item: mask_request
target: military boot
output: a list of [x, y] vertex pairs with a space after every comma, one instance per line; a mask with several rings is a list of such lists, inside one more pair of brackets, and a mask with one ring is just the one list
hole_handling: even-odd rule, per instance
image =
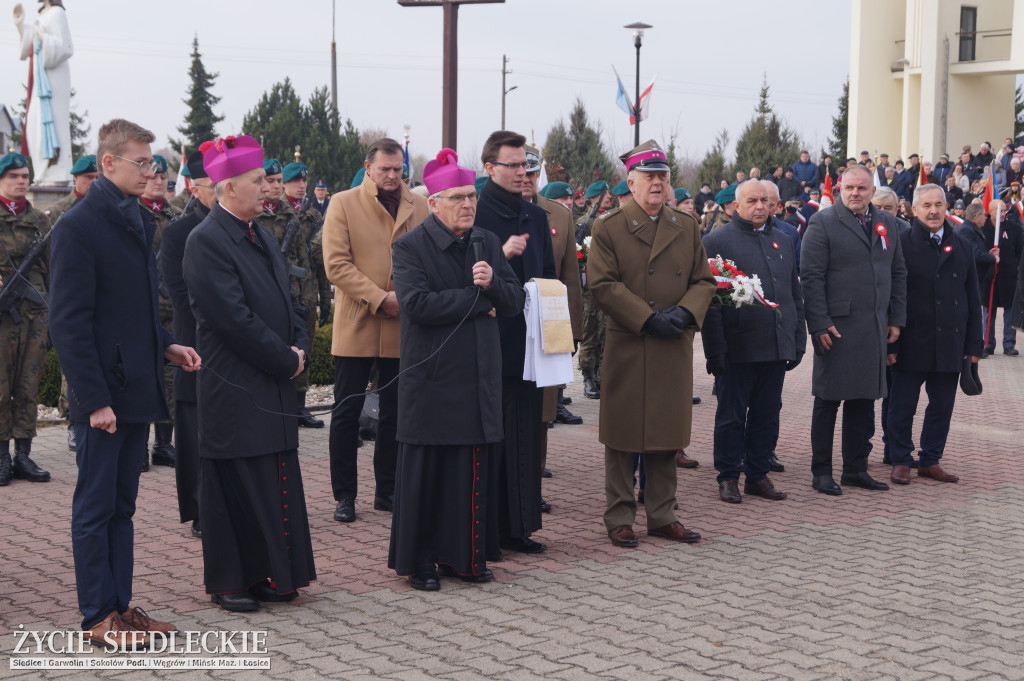
[[50, 473], [40, 468], [29, 456], [31, 449], [31, 438], [19, 439], [15, 438], [15, 453], [13, 461], [13, 477], [17, 479], [23, 479], [33, 482], [46, 482], [51, 480]]
[[67, 428], [68, 432], [67, 437], [67, 442], [69, 450], [73, 451], [77, 451], [77, 447], [75, 427], [73, 423], [69, 422]]
[[298, 397], [300, 405], [298, 409], [298, 422], [299, 426], [309, 428], [321, 428], [325, 426], [324, 421], [313, 416], [306, 407], [306, 392], [299, 392]]
[[591, 399], [600, 399], [600, 389], [596, 378], [594, 374], [593, 370], [583, 370], [584, 384], [584, 397]]
[[157, 466], [162, 466], [175, 467], [175, 449], [172, 443], [173, 427], [173, 423], [159, 423], [154, 423], [154, 433], [155, 439], [152, 451], [152, 465]]
[[10, 484], [12, 480], [12, 463], [9, 448], [9, 440], [0, 441], [0, 486], [6, 486]]

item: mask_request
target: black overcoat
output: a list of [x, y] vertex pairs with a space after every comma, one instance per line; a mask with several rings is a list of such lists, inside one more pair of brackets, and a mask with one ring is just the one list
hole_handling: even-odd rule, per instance
[[183, 271], [197, 328], [197, 350], [204, 362], [197, 384], [200, 457], [226, 459], [251, 457], [294, 449], [298, 446], [296, 389], [291, 379], [298, 368], [297, 355], [290, 349], [293, 345], [308, 353], [309, 345], [304, 316], [300, 315], [288, 281], [287, 266], [272, 234], [255, 221], [252, 226], [262, 247], [251, 241], [247, 226], [217, 204], [186, 240]]
[[[191, 310], [188, 292], [183, 273], [183, 261], [186, 241], [194, 228], [208, 215], [209, 211], [202, 203], [197, 202], [193, 210], [189, 213], [175, 219], [165, 228], [161, 242], [157, 262], [162, 281], [173, 307], [173, 333], [178, 342], [184, 345], [194, 347], [196, 340], [196, 322]], [[173, 387], [174, 400], [189, 403], [196, 403], [197, 372], [187, 372], [179, 368], [175, 368]]]
[[[484, 256], [495, 272], [491, 286], [477, 294], [472, 282], [473, 252], [467, 248], [468, 234], [462, 242], [433, 215], [394, 243], [392, 257], [395, 289], [401, 312], [401, 351], [397, 438], [400, 442], [428, 445], [499, 443], [503, 438], [501, 360], [498, 318], [522, 316], [526, 293], [503, 255], [501, 239], [486, 230], [475, 226], [470, 233], [484, 235]], [[426, 359], [452, 335], [435, 357]], [[492, 306], [499, 317], [487, 315]]]
[[[546, 211], [541, 206], [520, 199], [516, 202], [511, 199], [512, 195], [489, 180], [482, 191], [475, 223], [496, 235], [503, 245], [513, 235], [529, 234], [527, 248], [521, 255], [514, 257], [508, 261], [522, 285], [534, 278], [557, 279], [553, 250]], [[499, 318], [502, 355], [502, 376], [522, 379], [525, 357], [526, 321], [523, 315]]]
[[51, 240], [49, 318], [49, 332], [69, 386], [69, 411], [72, 422], [88, 421], [90, 413], [110, 405], [119, 423], [144, 423], [169, 419], [163, 388], [164, 350], [175, 341], [159, 322], [157, 297], [158, 279], [152, 247], [155, 229], [144, 225], [136, 196], [126, 197], [114, 184], [101, 175], [84, 198], [69, 210], [54, 228]]
[[981, 356], [983, 347], [981, 307], [973, 248], [967, 240], [955, 232], [953, 222], [946, 220], [942, 240], [937, 248], [932, 244], [928, 228], [915, 219], [911, 229], [900, 236], [907, 273], [907, 321], [897, 342], [889, 345], [888, 353], [898, 355], [894, 370], [918, 372], [960, 372], [965, 355]]
[[[1008, 308], [1012, 305], [1014, 292], [1017, 284], [1019, 265], [1024, 247], [1020, 223], [1013, 219], [1003, 219], [1000, 224], [999, 261], [997, 267], [990, 268], [982, 285], [984, 305], [988, 306], [990, 293], [992, 293], [992, 306]], [[995, 227], [990, 216], [983, 228], [987, 250], [995, 246]], [[991, 289], [994, 277], [995, 283], [994, 290]]]
[[734, 214], [730, 222], [705, 236], [702, 240], [709, 259], [719, 255], [734, 262], [736, 266], [748, 276], [759, 276], [766, 299], [778, 305], [775, 309], [761, 305], [709, 307], [701, 330], [706, 356], [726, 354], [730, 363], [767, 362], [798, 359], [805, 353], [807, 337], [802, 298], [793, 242], [789, 235], [773, 228], [773, 221], [769, 220], [761, 231], [756, 231], [751, 223]]

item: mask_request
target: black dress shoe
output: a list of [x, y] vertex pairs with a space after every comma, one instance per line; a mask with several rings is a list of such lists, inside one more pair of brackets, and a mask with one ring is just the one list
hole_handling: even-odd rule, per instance
[[414, 575], [410, 576], [409, 581], [414, 589], [426, 591], [436, 591], [440, 590], [440, 581], [436, 567], [432, 564], [419, 568]]
[[147, 451], [144, 455], [144, 459], [141, 471], [144, 472], [150, 472], [149, 454]]
[[582, 417], [573, 414], [563, 405], [559, 405], [556, 409], [556, 422], [564, 424], [577, 425], [584, 423]]
[[373, 508], [376, 510], [388, 512], [393, 512], [394, 506], [394, 495], [392, 494], [385, 497], [379, 496], [374, 496]]
[[546, 468], [542, 471], [541, 477], [544, 478], [551, 478], [552, 474], [550, 470]]
[[485, 583], [494, 580], [494, 574], [490, 569], [486, 569], [480, 574], [463, 575], [457, 574], [451, 566], [442, 564], [438, 565], [437, 572], [441, 577], [456, 577], [462, 581], [470, 583]]
[[176, 464], [173, 446], [169, 449], [161, 445], [154, 445], [151, 458], [153, 466], [164, 466], [174, 468]]
[[537, 542], [528, 538], [512, 538], [500, 542], [500, 547], [505, 550], [517, 551], [526, 554], [537, 554], [546, 551], [547, 547], [544, 543]]
[[876, 480], [865, 472], [859, 473], [843, 473], [841, 477], [841, 484], [851, 486], [859, 487], [864, 489], [884, 491], [890, 489], [887, 484]]
[[1014, 356], [1018, 356], [1020, 354], [1018, 350], [1015, 348], [1005, 348], [1003, 352], [1004, 355]]
[[698, 396], [692, 396], [692, 404], [694, 405], [698, 405], [702, 403], [702, 399]]
[[227, 611], [234, 612], [251, 612], [259, 609], [259, 603], [247, 593], [243, 592], [234, 593], [216, 594], [211, 595], [211, 601]]
[[551, 513], [552, 509], [551, 504], [547, 502], [541, 497], [540, 508], [542, 513]]
[[734, 480], [725, 480], [719, 482], [719, 494], [720, 498], [723, 502], [737, 504], [742, 503], [742, 497], [738, 488], [738, 481]]
[[285, 594], [279, 594], [273, 589], [268, 581], [261, 581], [249, 588], [249, 594], [258, 601], [269, 602], [289, 602], [296, 599], [299, 595], [297, 589]]
[[298, 425], [302, 427], [311, 428], [324, 428], [324, 421], [314, 416], [304, 407], [301, 407], [298, 412]]
[[770, 453], [768, 461], [769, 463], [769, 468], [771, 472], [785, 472], [785, 467], [777, 457], [774, 450]]
[[338, 501], [334, 514], [334, 518], [336, 521], [348, 523], [352, 522], [357, 518], [354, 509], [354, 498], [344, 498]]
[[842, 489], [834, 480], [831, 475], [823, 475], [821, 476], [817, 476], [813, 479], [812, 484], [813, 489], [825, 494], [838, 496], [842, 494]]
[[198, 520], [194, 520], [192, 524], [190, 532], [192, 537], [202, 539], [202, 531], [200, 526]]
[[645, 505], [645, 494], [644, 490], [640, 490], [637, 494], [637, 504], [640, 505]]

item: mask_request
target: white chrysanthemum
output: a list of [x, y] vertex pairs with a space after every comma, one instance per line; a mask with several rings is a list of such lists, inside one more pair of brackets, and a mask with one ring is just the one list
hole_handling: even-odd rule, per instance
[[589, 250], [591, 246], [592, 237], [593, 236], [589, 235], [584, 238], [583, 243], [585, 247]]

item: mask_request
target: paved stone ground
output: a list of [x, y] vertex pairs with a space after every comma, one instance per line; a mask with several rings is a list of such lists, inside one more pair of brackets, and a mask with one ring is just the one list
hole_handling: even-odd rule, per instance
[[[809, 470], [810, 361], [788, 375], [779, 455], [788, 470], [772, 478], [791, 498], [777, 503], [750, 497], [737, 507], [719, 502], [710, 450], [714, 400], [698, 347], [695, 390], [705, 401], [696, 408], [691, 455], [702, 462], [698, 470], [680, 471], [679, 517], [706, 538], [687, 547], [641, 535], [636, 551], [611, 547], [603, 531], [602, 449], [597, 442], [597, 402], [583, 399], [579, 382], [567, 389], [586, 424], [552, 429], [549, 464], [556, 477], [544, 482], [544, 496], [555, 506], [537, 537], [551, 546], [542, 556], [511, 555], [493, 567], [498, 580], [482, 586], [446, 580], [440, 593], [415, 592], [386, 568], [389, 515], [371, 510], [372, 488], [357, 500], [358, 522], [345, 526], [331, 520], [326, 430], [303, 430], [301, 454], [319, 579], [293, 604], [272, 605], [249, 616], [224, 613], [203, 594], [200, 545], [177, 520], [173, 471], [162, 467], [143, 475], [136, 526], [136, 604], [186, 630], [269, 630], [270, 672], [200, 671], [174, 672], [174, 679], [596, 679], [1024, 679], [1024, 553], [1021, 548], [1024, 477], [1024, 359], [998, 354], [983, 362], [984, 396], [959, 399], [944, 465], [962, 476], [955, 486], [915, 478], [910, 486], [880, 493], [851, 489], [836, 499], [812, 491]], [[49, 485], [17, 481], [0, 492], [5, 531], [0, 540], [0, 677], [41, 678], [40, 672], [11, 671], [8, 663], [15, 629], [74, 629], [78, 622], [69, 529], [75, 465], [60, 427], [46, 429], [36, 441], [37, 460], [55, 476]], [[52, 678], [167, 677], [168, 672], [68, 672], [49, 672]], [[361, 479], [372, 482], [368, 448], [362, 449]], [[877, 478], [889, 475], [875, 452], [869, 469]]]

